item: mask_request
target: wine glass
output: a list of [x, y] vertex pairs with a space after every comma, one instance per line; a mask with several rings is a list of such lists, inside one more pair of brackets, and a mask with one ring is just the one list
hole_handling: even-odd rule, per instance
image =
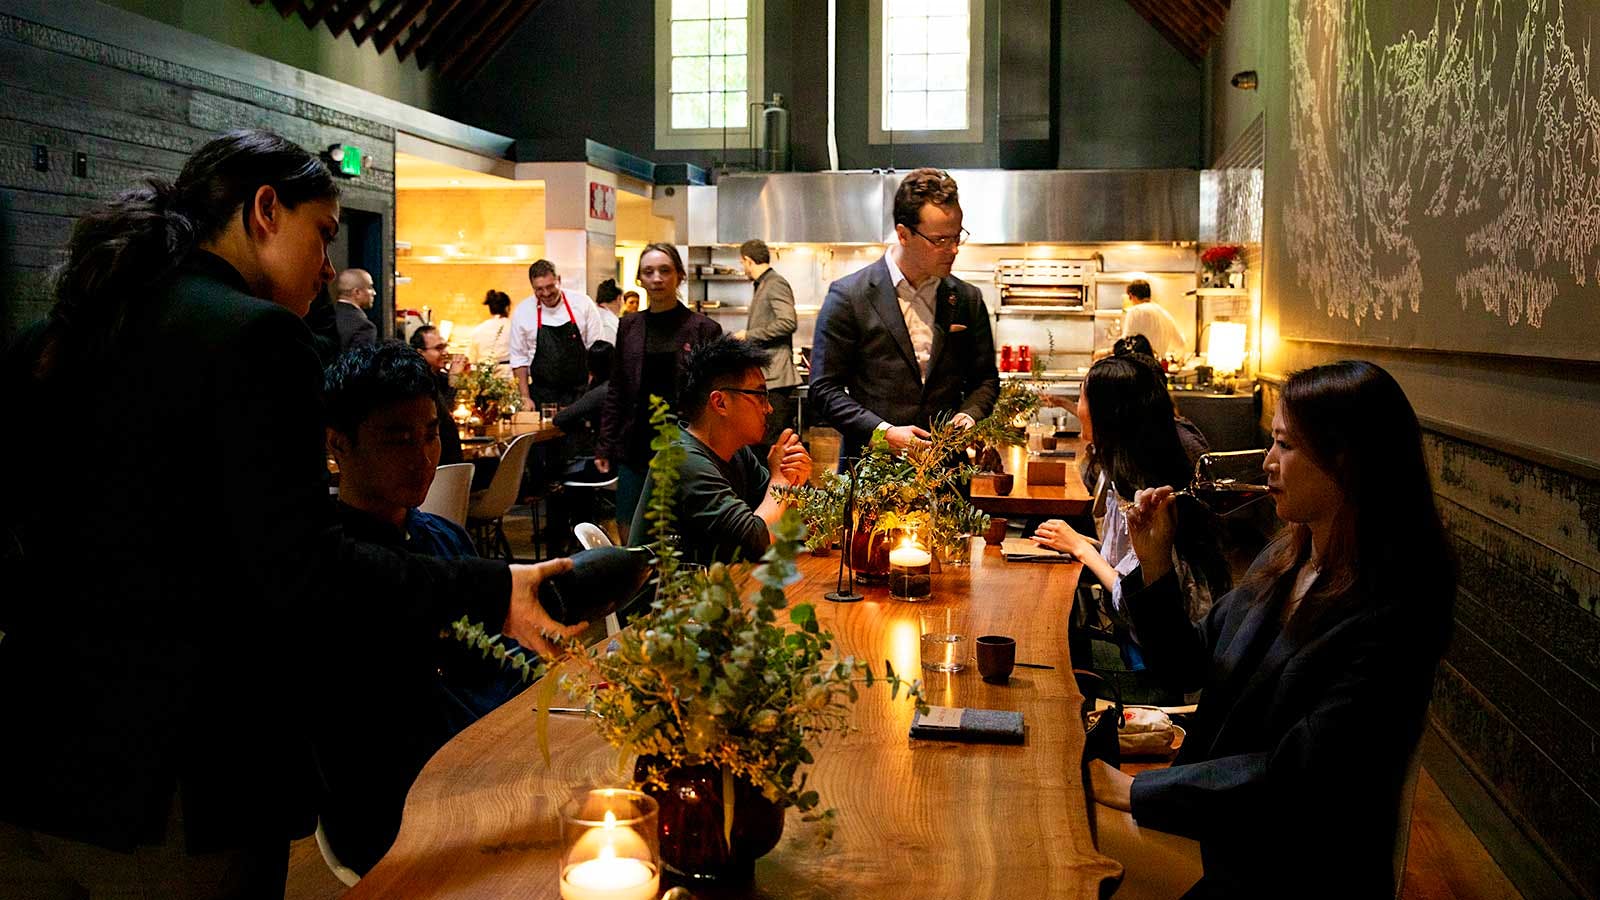
[[[1190, 496], [1215, 515], [1226, 516], [1270, 495], [1263, 463], [1267, 450], [1248, 450], [1204, 453], [1199, 459], [1189, 486], [1173, 493], [1173, 497]], [[1133, 508], [1134, 502], [1123, 499], [1114, 482], [1109, 486], [1125, 516]]]

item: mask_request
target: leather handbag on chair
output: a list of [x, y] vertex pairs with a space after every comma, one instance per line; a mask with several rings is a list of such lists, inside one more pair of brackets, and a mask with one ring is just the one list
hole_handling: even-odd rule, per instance
[[[1099, 759], [1116, 768], [1120, 768], [1121, 754], [1119, 739], [1119, 727], [1123, 717], [1124, 708], [1120, 692], [1115, 682], [1089, 670], [1074, 669], [1073, 674], [1079, 691], [1083, 698], [1081, 711], [1085, 732], [1083, 759], [1085, 766], [1090, 760]], [[1112, 707], [1096, 711], [1096, 700], [1106, 699], [1107, 692], [1111, 695]]]

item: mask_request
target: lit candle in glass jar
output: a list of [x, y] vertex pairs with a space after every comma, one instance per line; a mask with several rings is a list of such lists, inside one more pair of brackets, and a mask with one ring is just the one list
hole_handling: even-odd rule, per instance
[[[574, 800], [563, 816], [564, 840], [569, 842], [564, 855], [559, 894], [565, 900], [656, 900], [660, 887], [658, 848], [653, 839], [656, 820], [656, 808], [653, 801], [634, 791], [596, 790]], [[606, 808], [599, 823], [591, 818], [598, 809], [612, 806], [621, 809], [629, 824], [622, 823], [612, 809]]]
[[915, 601], [926, 600], [931, 594], [931, 554], [908, 535], [890, 552], [889, 586], [892, 599]]

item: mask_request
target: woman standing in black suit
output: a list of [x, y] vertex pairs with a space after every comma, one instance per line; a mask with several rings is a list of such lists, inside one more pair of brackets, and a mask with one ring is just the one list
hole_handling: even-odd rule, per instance
[[15, 422], [49, 421], [69, 411], [85, 437], [40, 454], [21, 440], [0, 442], [0, 469], [31, 474], [11, 481], [0, 503], [0, 705], [8, 732], [0, 744], [0, 868], [10, 895], [282, 897], [289, 838], [310, 833], [315, 822], [313, 744], [324, 732], [320, 718], [361, 700], [328, 673], [351, 661], [372, 623], [428, 635], [463, 614], [548, 650], [540, 632], [560, 630], [536, 602], [539, 578], [570, 567], [568, 560], [521, 567], [481, 560], [439, 561], [345, 539], [326, 489], [320, 363], [302, 316], [333, 272], [325, 251], [339, 227], [338, 189], [321, 160], [270, 132], [238, 130], [200, 146], [172, 184], [154, 179], [76, 223], [48, 321], [23, 333], [0, 360], [0, 391], [15, 401]]
[[723, 329], [714, 321], [679, 302], [678, 291], [688, 273], [676, 248], [668, 243], [651, 243], [641, 253], [637, 277], [648, 296], [648, 305], [641, 315], [624, 316], [619, 323], [614, 368], [603, 413], [601, 434], [594, 464], [602, 471], [617, 474], [617, 522], [630, 523], [642, 492], [651, 457], [650, 396], [658, 396], [676, 406], [679, 379], [685, 357], [693, 347], [719, 336]]
[[1289, 526], [1256, 560], [1238, 588], [1219, 600], [1205, 620], [1191, 625], [1169, 563], [1175, 527], [1170, 486], [1138, 492], [1129, 531], [1142, 561], [1142, 584], [1124, 584], [1125, 601], [1149, 667], [1176, 688], [1205, 690], [1183, 747], [1173, 767], [1129, 777], [1097, 760], [1089, 764], [1094, 799], [1130, 813], [1140, 826], [1198, 839], [1205, 873], [1185, 897], [1393, 897], [1392, 857], [1403, 782], [1422, 728], [1436, 668], [1450, 632], [1456, 572], [1433, 496], [1416, 415], [1393, 377], [1372, 363], [1336, 362], [1297, 373], [1286, 383], [1273, 423], [1273, 446], [1264, 464], [1279, 515]]

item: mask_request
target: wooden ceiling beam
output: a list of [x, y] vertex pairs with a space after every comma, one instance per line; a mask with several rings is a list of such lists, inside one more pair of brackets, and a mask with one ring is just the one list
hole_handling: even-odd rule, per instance
[[471, 21], [469, 25], [456, 34], [448, 44], [445, 52], [441, 54], [437, 64], [438, 70], [442, 73], [449, 71], [460, 59], [470, 54], [476, 44], [489, 29], [492, 24], [512, 5], [504, 0], [491, 0], [481, 7], [480, 11]]
[[443, 57], [450, 53], [451, 49], [460, 45], [463, 37], [471, 32], [482, 15], [492, 12], [498, 0], [464, 0], [446, 21], [442, 22], [429, 41], [415, 50], [419, 67], [425, 68], [438, 65]]
[[412, 0], [398, 11], [374, 38], [374, 48], [380, 55], [389, 49], [406, 29], [412, 26], [429, 5], [430, 0]]
[[359, 15], [369, 7], [369, 0], [346, 0], [345, 5], [339, 9], [337, 13], [329, 17], [327, 25], [336, 38], [352, 26]]
[[402, 62], [424, 45], [435, 32], [440, 24], [449, 17], [462, 0], [436, 0], [431, 5], [426, 19], [412, 29], [410, 36], [405, 40], [400, 42], [396, 50], [397, 58]]
[[393, 15], [406, 0], [384, 0], [376, 11], [370, 12], [365, 19], [361, 27], [353, 32], [357, 46], [362, 44], [377, 31], [381, 24]]
[[315, 28], [321, 21], [333, 8], [335, 0], [316, 0], [315, 4], [308, 9], [303, 7], [300, 11], [303, 20], [308, 28]]
[[1197, 55], [1186, 37], [1178, 31], [1146, 0], [1128, 0], [1129, 4], [1172, 45], [1197, 66], [1201, 63], [1201, 56]]
[[541, 0], [522, 0], [521, 4], [514, 3], [502, 11], [496, 22], [492, 24], [486, 35], [476, 41], [472, 52], [461, 57], [453, 68], [447, 65], [442, 71], [462, 80], [470, 79], [494, 56], [532, 11], [541, 4]]

